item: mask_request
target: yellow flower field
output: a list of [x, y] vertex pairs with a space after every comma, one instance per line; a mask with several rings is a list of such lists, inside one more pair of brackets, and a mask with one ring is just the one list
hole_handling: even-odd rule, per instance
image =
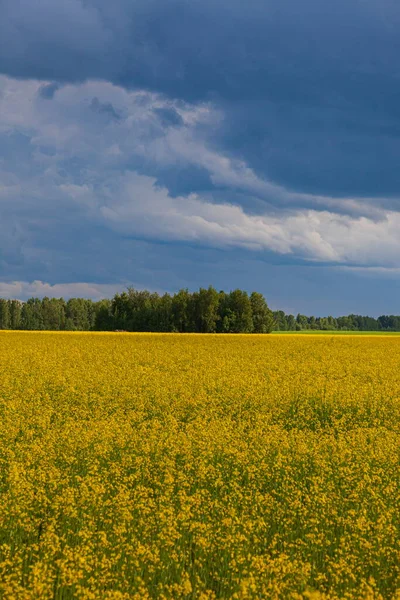
[[231, 598], [390, 599], [400, 597], [400, 337], [301, 336], [33, 333], [1, 332], [0, 341], [0, 598], [19, 599]]

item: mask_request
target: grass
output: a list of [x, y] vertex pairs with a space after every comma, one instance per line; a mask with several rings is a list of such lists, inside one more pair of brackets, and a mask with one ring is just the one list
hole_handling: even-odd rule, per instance
[[333, 335], [356, 336], [399, 336], [400, 332], [382, 331], [357, 331], [335, 330], [303, 330], [301, 331], [273, 331], [272, 334], [275, 335]]

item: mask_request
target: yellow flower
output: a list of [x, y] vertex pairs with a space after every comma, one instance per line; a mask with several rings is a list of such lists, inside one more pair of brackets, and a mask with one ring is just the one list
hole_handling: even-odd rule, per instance
[[400, 556], [398, 475], [400, 467], [400, 337], [372, 337], [133, 334], [0, 332], [0, 597], [7, 599], [77, 598], [115, 600], [155, 598], [166, 599], [269, 598], [277, 600], [400, 600]]

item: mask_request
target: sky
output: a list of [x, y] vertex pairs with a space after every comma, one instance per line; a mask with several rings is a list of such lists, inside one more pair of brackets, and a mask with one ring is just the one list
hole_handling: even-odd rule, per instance
[[34, 296], [109, 298], [129, 285], [162, 293], [211, 285], [227, 291], [238, 288], [261, 291], [272, 308], [305, 315], [400, 313], [400, 5], [392, 0], [118, 0], [0, 0], [0, 297], [25, 299]]

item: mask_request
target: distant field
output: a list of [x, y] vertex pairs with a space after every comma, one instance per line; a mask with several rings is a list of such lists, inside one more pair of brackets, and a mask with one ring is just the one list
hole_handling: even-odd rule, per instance
[[0, 597], [10, 599], [173, 599], [262, 598], [278, 600], [376, 600], [400, 598], [400, 340], [393, 336], [274, 335], [270, 336], [52, 333], [0, 332]]
[[271, 334], [278, 335], [335, 335], [360, 336], [358, 335], [367, 336], [399, 336], [400, 332], [373, 331], [349, 331], [327, 330], [305, 330], [301, 331], [275, 331]]

